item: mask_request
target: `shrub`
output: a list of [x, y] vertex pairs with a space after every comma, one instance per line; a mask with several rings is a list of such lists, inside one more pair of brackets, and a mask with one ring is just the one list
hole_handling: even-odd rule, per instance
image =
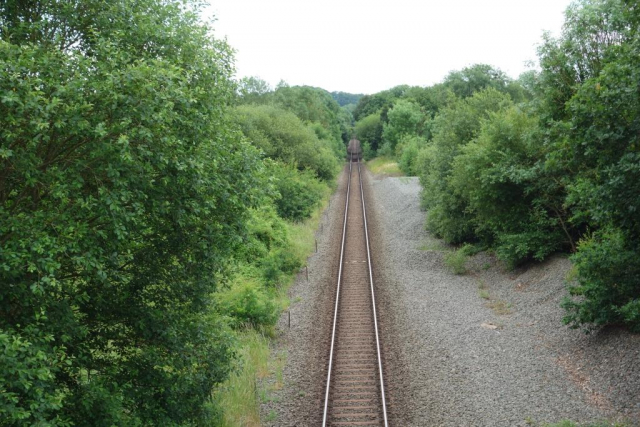
[[314, 172], [316, 176], [326, 181], [331, 180], [335, 175], [338, 169], [337, 147], [332, 148], [333, 142], [319, 138], [313, 128], [318, 129], [319, 133], [324, 135], [324, 130], [317, 126], [311, 127], [306, 125], [293, 113], [271, 105], [243, 105], [236, 108], [236, 119], [245, 136], [269, 158], [280, 162], [294, 165], [301, 170], [308, 169]]
[[280, 314], [280, 309], [271, 296], [263, 289], [258, 281], [241, 276], [235, 278], [235, 282], [230, 289], [220, 294], [218, 298], [218, 304], [222, 313], [230, 317], [234, 326], [239, 327], [246, 325], [259, 326], [267, 326], [275, 324]]
[[266, 286], [275, 287], [282, 284], [283, 279], [289, 276], [294, 271], [298, 270], [302, 265], [302, 263], [298, 257], [288, 248], [281, 248], [271, 252], [268, 256], [258, 261]]
[[383, 126], [383, 131], [382, 138], [385, 143], [389, 143], [394, 150], [404, 137], [416, 135], [421, 135], [423, 125], [426, 119], [425, 115], [421, 111], [419, 105], [408, 100], [400, 99], [395, 102], [392, 108], [388, 111], [387, 116], [388, 121]]
[[475, 240], [473, 217], [467, 211], [468, 206], [464, 198], [454, 192], [450, 183], [453, 160], [460, 152], [461, 148], [473, 140], [479, 132], [482, 124], [493, 112], [505, 109], [512, 105], [509, 96], [492, 89], [486, 89], [470, 97], [456, 102], [441, 110], [434, 120], [433, 127], [433, 138], [427, 143], [431, 148], [422, 154], [420, 165], [429, 169], [418, 171], [423, 189], [422, 196], [422, 204], [428, 211], [426, 224], [428, 229], [449, 243], [459, 243]]
[[563, 305], [568, 311], [565, 322], [576, 328], [583, 324], [589, 324], [597, 326], [609, 324], [626, 323], [634, 330], [640, 331], [640, 251], [638, 251], [637, 242], [631, 242], [626, 239], [625, 233], [618, 229], [608, 228], [597, 232], [580, 242], [578, 252], [571, 257], [578, 270], [577, 279], [578, 283], [570, 287], [570, 293], [578, 298], [566, 299]]
[[275, 188], [279, 195], [275, 200], [277, 211], [280, 217], [293, 221], [300, 221], [309, 217], [314, 209], [320, 201], [327, 187], [316, 179], [313, 173], [309, 171], [299, 171], [290, 166], [274, 163], [272, 167], [270, 168], [273, 174]]
[[454, 273], [458, 275], [466, 274], [467, 270], [466, 267], [466, 263], [469, 257], [473, 252], [473, 245], [466, 244], [454, 251], [447, 253], [444, 258], [445, 265]]
[[362, 154], [363, 158], [365, 161], [373, 159], [376, 155], [375, 151], [371, 149], [371, 147], [370, 143], [363, 143], [362, 146]]
[[418, 137], [415, 136], [411, 137], [403, 137], [397, 148], [398, 156], [398, 163], [401, 170], [408, 176], [417, 176], [419, 171], [418, 166], [418, 155], [420, 150], [425, 143]]
[[460, 153], [453, 161], [450, 183], [451, 192], [463, 199], [477, 238], [487, 245], [494, 246], [498, 257], [512, 267], [530, 258], [541, 260], [562, 247], [571, 248], [573, 244], [573, 235], [568, 228], [569, 241], [563, 232], [561, 224], [567, 224], [568, 218], [563, 206], [563, 193], [557, 191], [557, 180], [542, 166], [545, 159], [537, 130], [538, 117], [513, 107], [493, 114], [484, 123], [478, 135], [472, 142], [461, 148]]

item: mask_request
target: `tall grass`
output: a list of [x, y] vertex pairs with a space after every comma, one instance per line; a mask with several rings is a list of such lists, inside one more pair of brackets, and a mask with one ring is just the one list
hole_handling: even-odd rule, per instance
[[239, 334], [239, 368], [235, 370], [224, 384], [216, 392], [214, 398], [220, 406], [223, 414], [219, 427], [260, 427], [260, 410], [258, 398], [258, 387], [259, 381], [269, 375], [269, 342], [268, 337], [256, 330], [249, 328]]
[[400, 169], [398, 163], [393, 159], [389, 157], [380, 156], [382, 157], [377, 157], [367, 162], [367, 166], [371, 172], [378, 175], [393, 176], [403, 176], [404, 174]]

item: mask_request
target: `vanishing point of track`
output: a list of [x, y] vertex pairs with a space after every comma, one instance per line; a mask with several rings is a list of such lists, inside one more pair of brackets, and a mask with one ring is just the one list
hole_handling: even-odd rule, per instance
[[[361, 163], [357, 160], [350, 159], [342, 238], [329, 359], [322, 426], [388, 426], [382, 366], [375, 300], [364, 194], [361, 176]], [[352, 181], [357, 181], [355, 191], [352, 191]]]

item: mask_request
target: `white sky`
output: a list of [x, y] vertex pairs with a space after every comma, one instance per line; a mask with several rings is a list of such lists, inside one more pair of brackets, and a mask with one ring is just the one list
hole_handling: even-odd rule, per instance
[[226, 37], [236, 52], [237, 77], [258, 76], [274, 86], [282, 79], [291, 85], [312, 85], [331, 91], [343, 91], [353, 93], [374, 93], [401, 84], [425, 86], [441, 81], [448, 72], [476, 63], [487, 63], [502, 70], [514, 78], [527, 69], [525, 61], [536, 60], [536, 48], [545, 29], [559, 36], [564, 17], [563, 13], [570, 0], [334, 0], [211, 0], [205, 15], [216, 17], [214, 27], [217, 38]]

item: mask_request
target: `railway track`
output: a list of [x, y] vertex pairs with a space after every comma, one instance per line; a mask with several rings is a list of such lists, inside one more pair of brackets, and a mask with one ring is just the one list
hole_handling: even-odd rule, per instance
[[369, 242], [364, 195], [361, 177], [361, 164], [359, 160], [359, 143], [357, 147], [357, 157], [354, 161], [350, 143], [349, 178], [347, 188], [339, 268], [334, 311], [322, 426], [388, 426], [382, 366]]

